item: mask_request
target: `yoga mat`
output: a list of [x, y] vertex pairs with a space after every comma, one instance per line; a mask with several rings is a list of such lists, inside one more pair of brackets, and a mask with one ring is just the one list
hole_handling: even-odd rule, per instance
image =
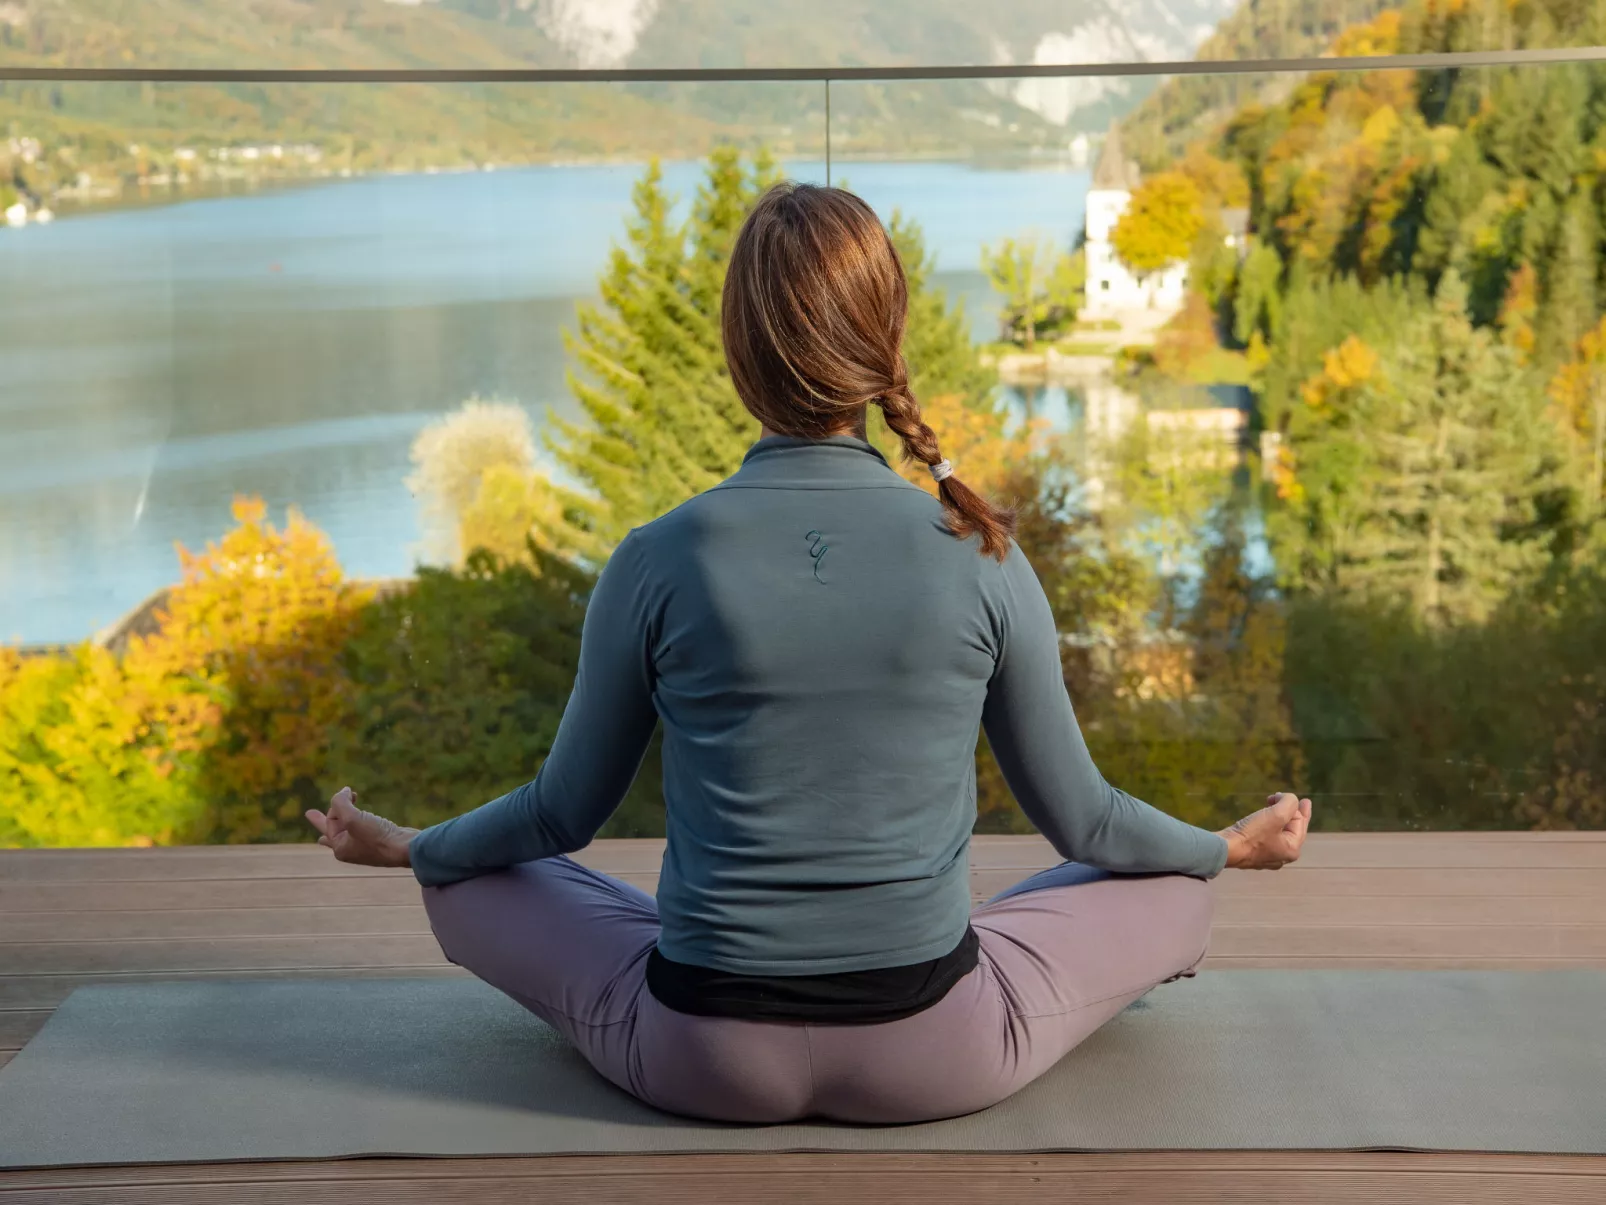
[[1012, 1099], [968, 1117], [907, 1126], [858, 1127], [811, 1123], [753, 1127], [696, 1122], [660, 1114], [606, 1083], [554, 1032], [497, 992], [471, 979], [190, 982], [78, 989], [0, 1076], [0, 1167], [183, 1161], [269, 1160], [388, 1154], [435, 1156], [832, 1150], [1007, 1152], [1168, 1149], [1407, 1149], [1606, 1153], [1606, 972], [1541, 972], [1365, 971], [1215, 972], [1157, 988]]

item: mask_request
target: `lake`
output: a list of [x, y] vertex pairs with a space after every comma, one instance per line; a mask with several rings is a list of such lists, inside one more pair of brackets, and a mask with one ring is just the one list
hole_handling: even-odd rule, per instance
[[[351, 179], [317, 186], [94, 214], [0, 233], [0, 641], [47, 642], [83, 639], [180, 575], [174, 542], [198, 549], [228, 528], [230, 499], [241, 492], [263, 496], [276, 523], [291, 503], [331, 536], [346, 572], [363, 577], [408, 574], [420, 558], [421, 516], [405, 484], [410, 443], [425, 424], [473, 395], [518, 401], [542, 424], [549, 409], [573, 418], [562, 335], [622, 234], [639, 165], [612, 165]], [[978, 339], [995, 331], [997, 305], [978, 269], [981, 245], [1031, 229], [1068, 241], [1081, 224], [1088, 174], [1071, 168], [1011, 169], [935, 163], [847, 163], [834, 172], [886, 216], [896, 207], [922, 224], [943, 288], [964, 300]], [[666, 164], [666, 184], [687, 203], [701, 174], [699, 164]], [[793, 163], [789, 175], [820, 180], [823, 163]]]

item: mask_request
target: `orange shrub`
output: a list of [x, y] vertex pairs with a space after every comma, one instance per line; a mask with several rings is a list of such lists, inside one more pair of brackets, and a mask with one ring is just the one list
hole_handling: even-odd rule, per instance
[[372, 591], [345, 582], [329, 539], [292, 509], [283, 531], [267, 522], [261, 500], [240, 498], [232, 506], [237, 526], [198, 555], [178, 548], [183, 576], [162, 607], [156, 634], [132, 640], [123, 665], [130, 681], [171, 682], [171, 688], [152, 692], [145, 716], [171, 749], [198, 756], [198, 786], [213, 807], [212, 835], [221, 840], [250, 841], [301, 832], [303, 808], [321, 802], [321, 775], [333, 728], [345, 716], [350, 687], [339, 658]]

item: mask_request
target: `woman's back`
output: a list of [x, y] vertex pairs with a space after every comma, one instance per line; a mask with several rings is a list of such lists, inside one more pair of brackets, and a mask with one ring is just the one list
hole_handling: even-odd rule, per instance
[[653, 670], [653, 699], [662, 722], [668, 842], [658, 897], [665, 930], [659, 946], [671, 960], [754, 974], [818, 973], [921, 962], [951, 950], [964, 932], [969, 908], [966, 845], [975, 817], [974, 757], [982, 712], [1000, 646], [1000, 564], [944, 529], [941, 505], [897, 474], [870, 444], [846, 434], [816, 442], [774, 435], [756, 442], [733, 477], [637, 531], [626, 542], [643, 591], [643, 639]]

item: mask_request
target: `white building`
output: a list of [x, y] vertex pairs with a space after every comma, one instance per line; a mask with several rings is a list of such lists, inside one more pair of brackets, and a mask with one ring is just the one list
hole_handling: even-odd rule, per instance
[[1086, 319], [1131, 318], [1149, 326], [1181, 309], [1187, 282], [1187, 262], [1182, 260], [1157, 271], [1137, 274], [1120, 260], [1111, 242], [1111, 235], [1142, 175], [1136, 163], [1125, 156], [1117, 126], [1111, 126], [1096, 162], [1085, 208], [1086, 302], [1081, 316]]

